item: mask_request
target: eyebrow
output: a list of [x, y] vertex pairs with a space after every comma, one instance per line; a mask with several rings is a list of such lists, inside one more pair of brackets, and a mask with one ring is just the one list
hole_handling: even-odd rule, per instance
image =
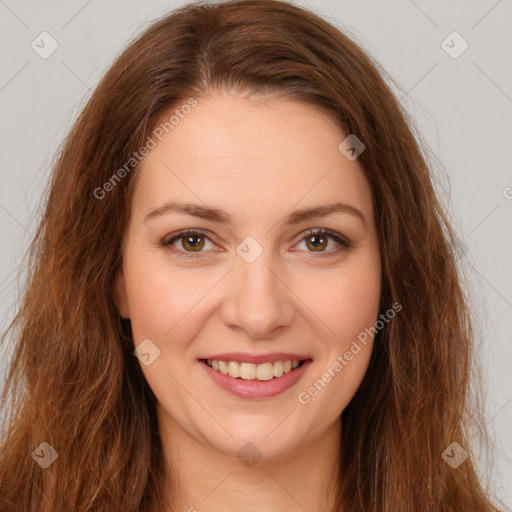
[[[223, 224], [232, 225], [233, 223], [231, 216], [226, 212], [220, 209], [199, 204], [171, 201], [149, 212], [145, 217], [144, 222], [148, 221], [155, 218], [173, 213], [185, 214]], [[296, 210], [286, 216], [281, 223], [283, 225], [295, 225], [312, 218], [322, 218], [337, 213], [349, 214], [359, 219], [365, 226], [367, 221], [363, 213], [357, 208], [351, 205], [341, 202], [337, 202], [332, 204], [318, 206]]]

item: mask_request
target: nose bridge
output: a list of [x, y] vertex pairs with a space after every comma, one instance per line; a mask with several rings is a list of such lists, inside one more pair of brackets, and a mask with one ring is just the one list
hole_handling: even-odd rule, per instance
[[238, 245], [233, 271], [230, 275], [228, 289], [224, 311], [224, 321], [231, 326], [237, 326], [247, 331], [251, 337], [264, 337], [269, 335], [276, 327], [290, 323], [293, 315], [293, 310], [288, 290], [279, 274], [279, 267], [270, 248], [264, 248], [262, 243], [257, 242], [254, 238], [249, 237]]

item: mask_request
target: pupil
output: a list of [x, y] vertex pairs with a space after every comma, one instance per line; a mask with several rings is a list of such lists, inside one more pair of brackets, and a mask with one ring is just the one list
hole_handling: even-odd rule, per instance
[[[317, 248], [321, 245], [323, 245], [325, 240], [324, 237], [318, 235], [314, 235], [310, 237], [310, 241], [315, 248]], [[315, 239], [321, 240], [321, 242], [316, 242], [318, 243], [312, 242]]]
[[[187, 249], [192, 249], [201, 248], [204, 243], [204, 242], [201, 241], [201, 235], [186, 235], [184, 238], [183, 246]], [[196, 240], [195, 242], [193, 241]]]

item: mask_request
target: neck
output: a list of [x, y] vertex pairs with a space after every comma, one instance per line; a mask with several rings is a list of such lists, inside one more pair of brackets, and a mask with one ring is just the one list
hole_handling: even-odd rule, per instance
[[324, 512], [334, 510], [339, 475], [338, 468], [341, 427], [339, 419], [315, 438], [295, 447], [292, 453], [286, 453], [270, 459], [254, 457], [250, 459], [251, 449], [246, 447], [249, 457], [240, 457], [226, 454], [207, 443], [194, 438], [160, 409], [159, 414], [159, 423], [164, 455], [173, 481], [169, 486], [168, 500], [171, 506], [168, 511], [198, 512], [205, 509], [214, 512], [229, 512], [250, 507], [251, 512], [280, 512], [284, 509], [288, 512]]

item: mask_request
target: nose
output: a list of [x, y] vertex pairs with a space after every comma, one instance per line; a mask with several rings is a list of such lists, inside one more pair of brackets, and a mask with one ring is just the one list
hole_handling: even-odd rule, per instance
[[294, 294], [288, 287], [280, 266], [273, 261], [271, 252], [264, 251], [255, 261], [249, 263], [240, 257], [236, 256], [233, 270], [228, 274], [225, 284], [225, 298], [222, 305], [222, 319], [229, 328], [245, 332], [250, 339], [269, 339], [279, 331], [292, 324], [296, 309], [293, 303]]

